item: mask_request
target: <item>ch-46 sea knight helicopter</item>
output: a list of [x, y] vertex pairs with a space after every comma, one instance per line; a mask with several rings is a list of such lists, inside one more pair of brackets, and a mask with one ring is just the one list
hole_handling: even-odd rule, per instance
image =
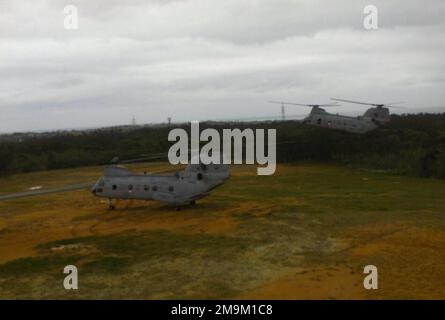
[[230, 175], [228, 166], [224, 164], [189, 164], [184, 170], [180, 171], [165, 173], [133, 173], [120, 164], [125, 163], [143, 162], [154, 157], [147, 157], [131, 160], [119, 161], [119, 158], [114, 158], [109, 165], [105, 166], [103, 176], [98, 179], [95, 183], [86, 183], [66, 186], [58, 188], [48, 189], [42, 189], [11, 194], [0, 196], [0, 201], [5, 200], [38, 195], [71, 191], [89, 188], [92, 194], [98, 197], [108, 198], [109, 204], [110, 211], [116, 208], [113, 202], [114, 199], [135, 200], [153, 200], [163, 202], [178, 208], [185, 205], [194, 205], [196, 200], [206, 197], [212, 190], [221, 185], [228, 179]]
[[[311, 107], [312, 108], [308, 116], [303, 119], [303, 123], [309, 125], [333, 129], [341, 130], [354, 133], [365, 133], [373, 130], [390, 121], [389, 107], [394, 108], [403, 108], [392, 105], [401, 103], [403, 102], [396, 102], [385, 104], [368, 103], [350, 100], [331, 98], [337, 103], [329, 104], [304, 104], [279, 101], [269, 101], [272, 103], [280, 103], [284, 108], [284, 105], [299, 106]], [[323, 108], [328, 107], [335, 107], [340, 106], [337, 101], [372, 106], [361, 116], [355, 117], [329, 113]]]

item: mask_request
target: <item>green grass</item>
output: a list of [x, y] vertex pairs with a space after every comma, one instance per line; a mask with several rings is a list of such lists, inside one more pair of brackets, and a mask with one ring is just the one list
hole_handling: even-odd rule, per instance
[[[337, 240], [362, 243], [367, 236], [351, 240], [350, 231], [373, 225], [398, 227], [421, 226], [439, 229], [445, 227], [445, 181], [404, 177], [384, 173], [360, 171], [331, 165], [314, 164], [280, 165], [275, 176], [256, 176], [254, 168], [234, 167], [230, 181], [195, 206], [175, 213], [169, 206], [137, 204], [128, 209], [122, 207], [112, 213], [106, 212], [91, 195], [79, 192], [68, 194], [0, 203], [0, 223], [9, 232], [30, 232], [52, 227], [55, 217], [62, 219], [64, 215], [57, 208], [71, 208], [70, 218], [59, 222], [83, 226], [87, 231], [90, 225], [105, 224], [117, 228], [111, 232], [94, 231], [91, 236], [78, 236], [68, 233], [54, 241], [44, 241], [36, 246], [37, 256], [12, 260], [0, 265], [0, 298], [124, 298], [149, 299], [232, 298], [261, 286], [299, 268], [310, 268], [318, 264], [349, 264], [357, 268], [364, 260], [350, 261], [347, 252], [337, 246]], [[19, 190], [35, 182], [26, 179], [36, 178], [46, 185], [76, 181], [80, 178], [71, 170], [19, 175], [2, 179], [0, 191], [6, 191], [5, 182]], [[65, 291], [61, 285], [64, 276], [61, 271], [66, 264], [75, 264], [79, 270], [80, 291], [73, 293]], [[228, 221], [232, 227], [223, 232], [208, 231], [205, 226], [217, 228], [222, 221]], [[164, 220], [174, 222], [171, 229], [168, 224], [146, 230], [139, 225], [155, 226]], [[88, 168], [79, 176], [91, 178], [96, 174], [97, 169]], [[377, 257], [374, 261], [387, 263], [387, 257]], [[26, 216], [33, 213], [33, 221], [26, 224]], [[14, 212], [24, 216], [16, 222]], [[178, 221], [186, 221], [184, 225], [173, 226]], [[0, 244], [4, 234], [0, 229]], [[119, 229], [120, 224], [127, 226]], [[65, 247], [72, 249], [58, 250]]]

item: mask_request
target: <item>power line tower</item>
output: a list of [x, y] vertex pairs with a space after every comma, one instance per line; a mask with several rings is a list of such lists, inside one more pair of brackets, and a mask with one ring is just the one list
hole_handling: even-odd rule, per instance
[[167, 118], [168, 122], [169, 127], [171, 124], [171, 122], [172, 118], [170, 117]]
[[281, 117], [282, 121], [285, 121], [285, 108], [284, 103], [281, 103]]
[[132, 118], [131, 124], [133, 125], [131, 126], [136, 126], [137, 122], [136, 124], [136, 119], [134, 115]]

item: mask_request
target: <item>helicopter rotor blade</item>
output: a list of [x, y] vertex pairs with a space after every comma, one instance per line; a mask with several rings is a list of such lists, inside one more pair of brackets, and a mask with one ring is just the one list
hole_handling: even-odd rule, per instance
[[62, 187], [56, 188], [36, 190], [34, 191], [28, 191], [13, 193], [12, 194], [0, 195], [0, 201], [27, 197], [33, 196], [50, 194], [54, 193], [58, 193], [69, 192], [78, 190], [87, 189], [91, 188], [94, 184], [94, 182], [90, 182], [92, 183], [83, 183], [71, 185], [67, 185]]
[[398, 101], [400, 102], [392, 102], [384, 104], [387, 106], [398, 104], [403, 104], [407, 102], [402, 102]]
[[331, 100], [336, 101], [350, 103], [365, 105], [373, 106], [377, 106], [377, 104], [362, 102], [351, 100], [341, 99], [335, 98], [331, 98]]
[[148, 160], [162, 159], [167, 157], [167, 154], [162, 155], [156, 156], [144, 157], [132, 159], [122, 160], [117, 163], [122, 163], [126, 164], [131, 163], [136, 163], [145, 162]]
[[385, 107], [393, 109], [408, 109], [407, 107], [401, 106], [384, 105]]
[[[282, 116], [280, 115], [273, 115], [269, 116], [253, 117], [233, 118], [216, 119], [213, 121], [218, 122], [251, 122], [272, 121], [277, 121], [282, 120]], [[307, 115], [308, 114], [286, 114], [285, 116], [286, 120], [290, 120], [290, 119], [303, 117]]]
[[289, 102], [279, 101], [269, 101], [269, 103], [273, 103], [285, 105], [306, 106], [304, 107], [330, 107], [339, 106], [339, 104], [338, 103], [334, 104], [305, 104]]
[[400, 102], [382, 103], [381, 104], [375, 103], [369, 103], [352, 100], [340, 99], [335, 98], [331, 98], [331, 100], [344, 102], [357, 104], [373, 106], [378, 107], [386, 107], [393, 108], [406, 109], [406, 107], [398, 106], [392, 106], [395, 104], [399, 104], [404, 103], [406, 102]]
[[292, 102], [276, 101], [269, 101], [269, 103], [284, 104], [289, 105], [304, 106], [309, 106], [308, 104], [292, 103]]
[[402, 104], [406, 102], [393, 102], [391, 103], [385, 104], [384, 106], [389, 108], [400, 109], [408, 109], [407, 107], [403, 106], [393, 106], [395, 105]]
[[147, 157], [158, 156], [162, 156], [167, 154], [166, 152], [162, 152], [160, 153], [145, 154], [141, 154], [142, 157]]
[[316, 105], [311, 105], [311, 106], [326, 107], [331, 107], [340, 106], [340, 104], [314, 104]]
[[117, 156], [113, 158], [109, 161], [105, 163], [102, 164], [105, 165], [115, 165], [122, 164], [137, 163], [146, 162], [150, 160], [161, 159], [168, 157], [168, 153], [155, 153], [153, 154], [142, 154], [142, 157], [131, 159], [124, 159], [122, 160], [118, 157]]

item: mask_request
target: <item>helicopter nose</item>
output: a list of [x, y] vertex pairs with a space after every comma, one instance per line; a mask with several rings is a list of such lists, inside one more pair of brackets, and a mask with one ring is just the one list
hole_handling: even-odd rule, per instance
[[98, 186], [98, 182], [97, 182], [91, 187], [90, 192], [94, 195], [96, 195]]

